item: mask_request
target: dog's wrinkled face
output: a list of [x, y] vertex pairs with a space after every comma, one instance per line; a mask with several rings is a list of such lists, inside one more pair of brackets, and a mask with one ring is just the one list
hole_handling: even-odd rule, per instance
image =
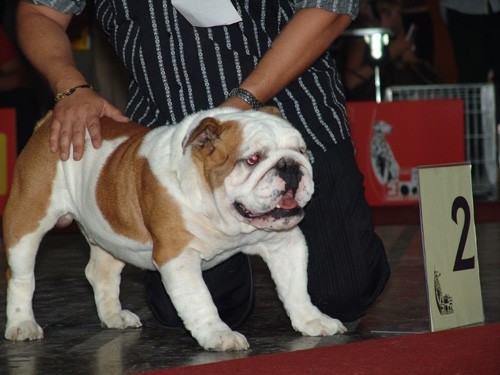
[[205, 177], [213, 191], [220, 212], [228, 212], [239, 221], [260, 229], [273, 230], [282, 230], [290, 228], [299, 223], [304, 214], [303, 209], [315, 191], [312, 176], [312, 168], [308, 158], [305, 143], [299, 132], [283, 119], [275, 115], [261, 112], [246, 111], [226, 114], [203, 120], [191, 138], [195, 140], [193, 154], [203, 166]]
[[275, 155], [269, 154], [263, 149], [259, 149], [241, 161], [243, 173], [235, 173], [235, 179], [230, 178], [228, 185], [233, 181], [246, 174], [246, 182], [235, 190], [232, 199], [235, 210], [244, 221], [258, 228], [277, 230], [290, 228], [297, 224], [303, 217], [303, 208], [310, 199], [313, 191], [312, 177], [310, 172], [298, 156], [306, 149], [296, 149], [292, 152], [280, 152]]

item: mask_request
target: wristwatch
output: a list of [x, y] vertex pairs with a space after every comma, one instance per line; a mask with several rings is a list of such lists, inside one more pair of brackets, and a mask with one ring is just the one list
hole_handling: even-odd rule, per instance
[[243, 100], [249, 104], [254, 110], [257, 110], [263, 106], [263, 105], [253, 94], [246, 90], [238, 87], [231, 90], [229, 94], [229, 97], [236, 97]]

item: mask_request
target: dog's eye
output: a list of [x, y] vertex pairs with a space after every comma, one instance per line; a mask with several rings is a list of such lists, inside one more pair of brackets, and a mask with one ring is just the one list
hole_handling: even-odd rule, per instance
[[253, 155], [246, 159], [246, 163], [250, 166], [256, 165], [261, 159], [261, 155], [258, 153], [254, 154]]

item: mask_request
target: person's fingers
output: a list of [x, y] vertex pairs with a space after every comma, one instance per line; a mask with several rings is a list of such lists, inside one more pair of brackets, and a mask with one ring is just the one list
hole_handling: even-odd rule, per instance
[[80, 123], [76, 123], [72, 125], [72, 129], [71, 140], [73, 147], [73, 159], [76, 161], [80, 160], [83, 156], [85, 140], [86, 124], [81, 122]]
[[51, 152], [55, 153], [59, 152], [61, 160], [65, 161], [69, 159], [71, 146], [73, 146], [73, 159], [77, 161], [83, 157], [85, 146], [85, 141], [86, 131], [88, 130], [93, 148], [100, 148], [102, 141], [100, 118], [105, 116], [119, 122], [127, 122], [131, 120], [128, 117], [122, 114], [120, 110], [111, 105], [91, 91], [87, 92], [82, 92], [79, 97], [73, 96], [66, 98], [66, 103], [61, 103], [58, 107], [54, 109], [49, 144]]
[[100, 148], [101, 144], [102, 144], [101, 127], [100, 123], [99, 118], [95, 116], [96, 117], [89, 117], [88, 121], [87, 126], [93, 147], [97, 149]]
[[72, 140], [73, 128], [73, 122], [65, 121], [61, 126], [59, 134], [59, 146], [60, 160], [65, 161], [69, 159], [69, 151]]
[[53, 118], [51, 125], [50, 135], [49, 140], [49, 148], [52, 153], [57, 153], [59, 150], [59, 140], [61, 128], [61, 124], [58, 120]]
[[105, 109], [103, 115], [108, 117], [116, 121], [121, 122], [127, 122], [131, 120], [126, 116], [118, 109], [111, 105], [109, 105], [105, 107]]
[[87, 127], [92, 140], [92, 143], [95, 148], [99, 148], [102, 142], [100, 128], [99, 118], [95, 116], [94, 117], [81, 119], [77, 118], [73, 119], [69, 118], [65, 119], [63, 123], [58, 120], [53, 120], [50, 133], [49, 146], [51, 152], [55, 153], [59, 152], [61, 160], [65, 161], [69, 159], [71, 144], [73, 147], [73, 159], [77, 161], [81, 159], [84, 152], [86, 131]]

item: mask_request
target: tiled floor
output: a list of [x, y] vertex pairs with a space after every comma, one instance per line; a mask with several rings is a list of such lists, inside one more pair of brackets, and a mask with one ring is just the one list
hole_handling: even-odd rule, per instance
[[[35, 374], [104, 374], [108, 375], [139, 372], [152, 369], [191, 365], [277, 352], [290, 351], [328, 345], [334, 345], [398, 335], [430, 331], [424, 277], [421, 237], [419, 225], [404, 226], [379, 226], [377, 231], [384, 241], [392, 268], [392, 277], [381, 298], [362, 320], [355, 331], [346, 335], [323, 338], [304, 337], [294, 331], [277, 298], [265, 265], [258, 259], [253, 259], [256, 288], [256, 304], [251, 318], [238, 330], [249, 339], [251, 349], [244, 352], [216, 353], [203, 351], [185, 330], [165, 329], [155, 321], [144, 302], [141, 271], [130, 267], [124, 271], [122, 283], [122, 304], [142, 317], [143, 328], [122, 331], [102, 329], [99, 324], [90, 288], [84, 276], [84, 269], [88, 255], [87, 246], [79, 234], [51, 234], [44, 240], [37, 264], [37, 287], [34, 304], [35, 313], [45, 332], [45, 338], [37, 342], [23, 342], [13, 343], [0, 338], [0, 374], [26, 375]], [[476, 227], [486, 323], [500, 322], [500, 223], [480, 223]], [[0, 280], [0, 319], [2, 333], [5, 325], [5, 279]], [[0, 273], [6, 271], [3, 256], [0, 262]]]

